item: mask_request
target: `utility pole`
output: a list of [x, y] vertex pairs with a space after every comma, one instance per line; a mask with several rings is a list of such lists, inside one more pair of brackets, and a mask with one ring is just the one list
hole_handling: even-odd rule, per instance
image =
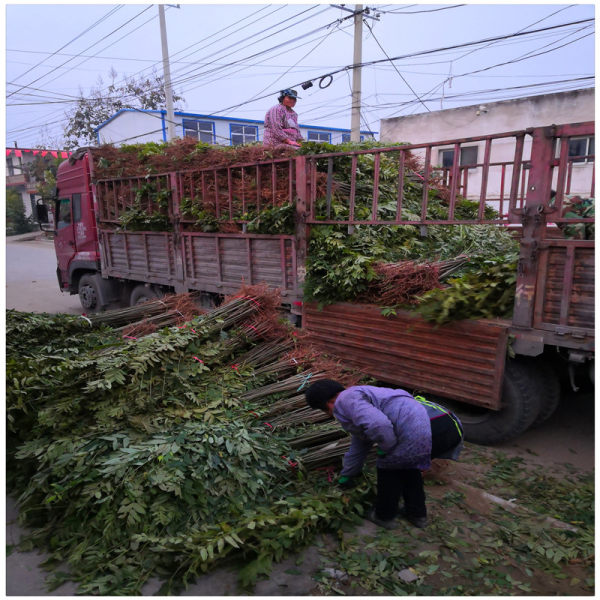
[[360, 122], [361, 100], [361, 67], [359, 66], [362, 62], [362, 37], [363, 15], [363, 4], [355, 5], [354, 18], [354, 34], [353, 79], [351, 121], [351, 141], [356, 142], [360, 142]]
[[166, 99], [167, 138], [169, 142], [175, 138], [175, 125], [174, 120], [173, 97], [171, 82], [169, 60], [167, 40], [164, 4], [158, 4], [160, 26], [163, 63], [165, 97]]

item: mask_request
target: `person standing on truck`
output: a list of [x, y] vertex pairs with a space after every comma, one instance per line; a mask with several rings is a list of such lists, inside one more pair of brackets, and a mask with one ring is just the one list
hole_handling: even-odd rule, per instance
[[295, 147], [300, 147], [300, 143], [303, 139], [298, 124], [298, 116], [294, 109], [298, 96], [296, 90], [290, 89], [281, 90], [278, 100], [279, 104], [272, 107], [266, 114], [264, 122], [264, 145], [270, 146], [285, 145]]
[[[456, 460], [462, 449], [463, 431], [458, 418], [446, 409], [419, 396], [415, 397], [403, 390], [365, 385], [346, 388], [334, 380], [324, 379], [316, 382], [306, 389], [305, 394], [308, 405], [314, 409], [323, 410], [338, 421], [344, 430], [352, 435], [350, 448], [343, 458], [343, 466], [337, 483], [342, 487], [352, 487], [355, 483], [354, 478], [361, 473], [366, 458], [373, 445], [377, 445], [377, 494], [375, 504], [367, 515], [367, 519], [389, 530], [397, 527], [396, 517], [401, 516], [417, 527], [422, 528], [427, 526], [426, 500], [421, 471], [430, 468], [432, 458], [447, 458]], [[399, 509], [399, 501], [402, 496], [405, 505]]]

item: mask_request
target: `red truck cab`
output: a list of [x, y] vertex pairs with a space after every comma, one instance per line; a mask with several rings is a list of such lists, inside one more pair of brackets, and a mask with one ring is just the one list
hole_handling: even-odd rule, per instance
[[94, 286], [86, 285], [86, 281], [95, 277], [100, 272], [100, 256], [90, 175], [89, 154], [77, 155], [59, 165], [57, 176], [57, 186], [55, 202], [55, 236], [54, 241], [57, 260], [57, 274], [60, 290], [67, 292], [80, 294], [85, 309], [86, 300], [89, 308], [93, 306], [93, 298], [85, 298], [98, 292]]

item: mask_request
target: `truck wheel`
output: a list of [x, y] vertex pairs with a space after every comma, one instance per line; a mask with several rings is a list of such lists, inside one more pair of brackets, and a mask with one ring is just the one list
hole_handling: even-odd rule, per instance
[[100, 297], [96, 281], [94, 276], [89, 274], [85, 274], [80, 279], [78, 286], [78, 293], [81, 305], [85, 309], [93, 312], [99, 310], [99, 299]]
[[447, 406], [459, 417], [463, 425], [466, 440], [472, 442], [485, 445], [497, 444], [518, 436], [528, 429], [541, 412], [541, 397], [535, 378], [531, 373], [532, 367], [523, 362], [508, 360], [505, 369], [501, 402], [502, 406], [499, 411], [492, 410], [461, 404], [461, 408]]
[[537, 427], [543, 423], [552, 416], [559, 404], [561, 396], [561, 390], [559, 378], [555, 369], [549, 364], [540, 360], [534, 360], [529, 363], [533, 379], [533, 383], [536, 387], [536, 393], [540, 398], [541, 407], [538, 414], [531, 427]]
[[132, 291], [130, 297], [130, 306], [132, 306], [143, 303], [148, 301], [155, 300], [159, 297], [159, 295], [154, 288], [143, 285], [137, 285]]

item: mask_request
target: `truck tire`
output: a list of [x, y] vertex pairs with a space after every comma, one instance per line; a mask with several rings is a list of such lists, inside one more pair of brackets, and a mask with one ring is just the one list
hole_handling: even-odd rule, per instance
[[162, 294], [158, 295], [160, 294], [152, 287], [141, 284], [136, 286], [132, 291], [130, 296], [130, 300], [129, 304], [132, 306], [139, 304], [159, 298]]
[[531, 427], [536, 427], [542, 424], [553, 415], [560, 402], [561, 394], [561, 388], [559, 378], [555, 369], [549, 364], [541, 360], [533, 360], [529, 364], [533, 379], [533, 383], [536, 387], [536, 394], [539, 395], [541, 404], [539, 412]]
[[527, 430], [537, 418], [542, 408], [541, 401], [541, 396], [537, 379], [532, 373], [532, 367], [526, 363], [515, 360], [510, 360], [506, 363], [504, 376], [501, 402], [503, 407], [498, 411], [475, 407], [462, 405], [462, 410], [454, 405], [448, 407], [456, 413], [463, 425], [466, 440], [475, 443], [485, 445], [497, 444], [518, 436]]
[[91, 274], [85, 274], [79, 279], [78, 289], [78, 293], [81, 305], [86, 310], [92, 312], [96, 312], [100, 310], [99, 304], [100, 302], [100, 296], [95, 276]]

